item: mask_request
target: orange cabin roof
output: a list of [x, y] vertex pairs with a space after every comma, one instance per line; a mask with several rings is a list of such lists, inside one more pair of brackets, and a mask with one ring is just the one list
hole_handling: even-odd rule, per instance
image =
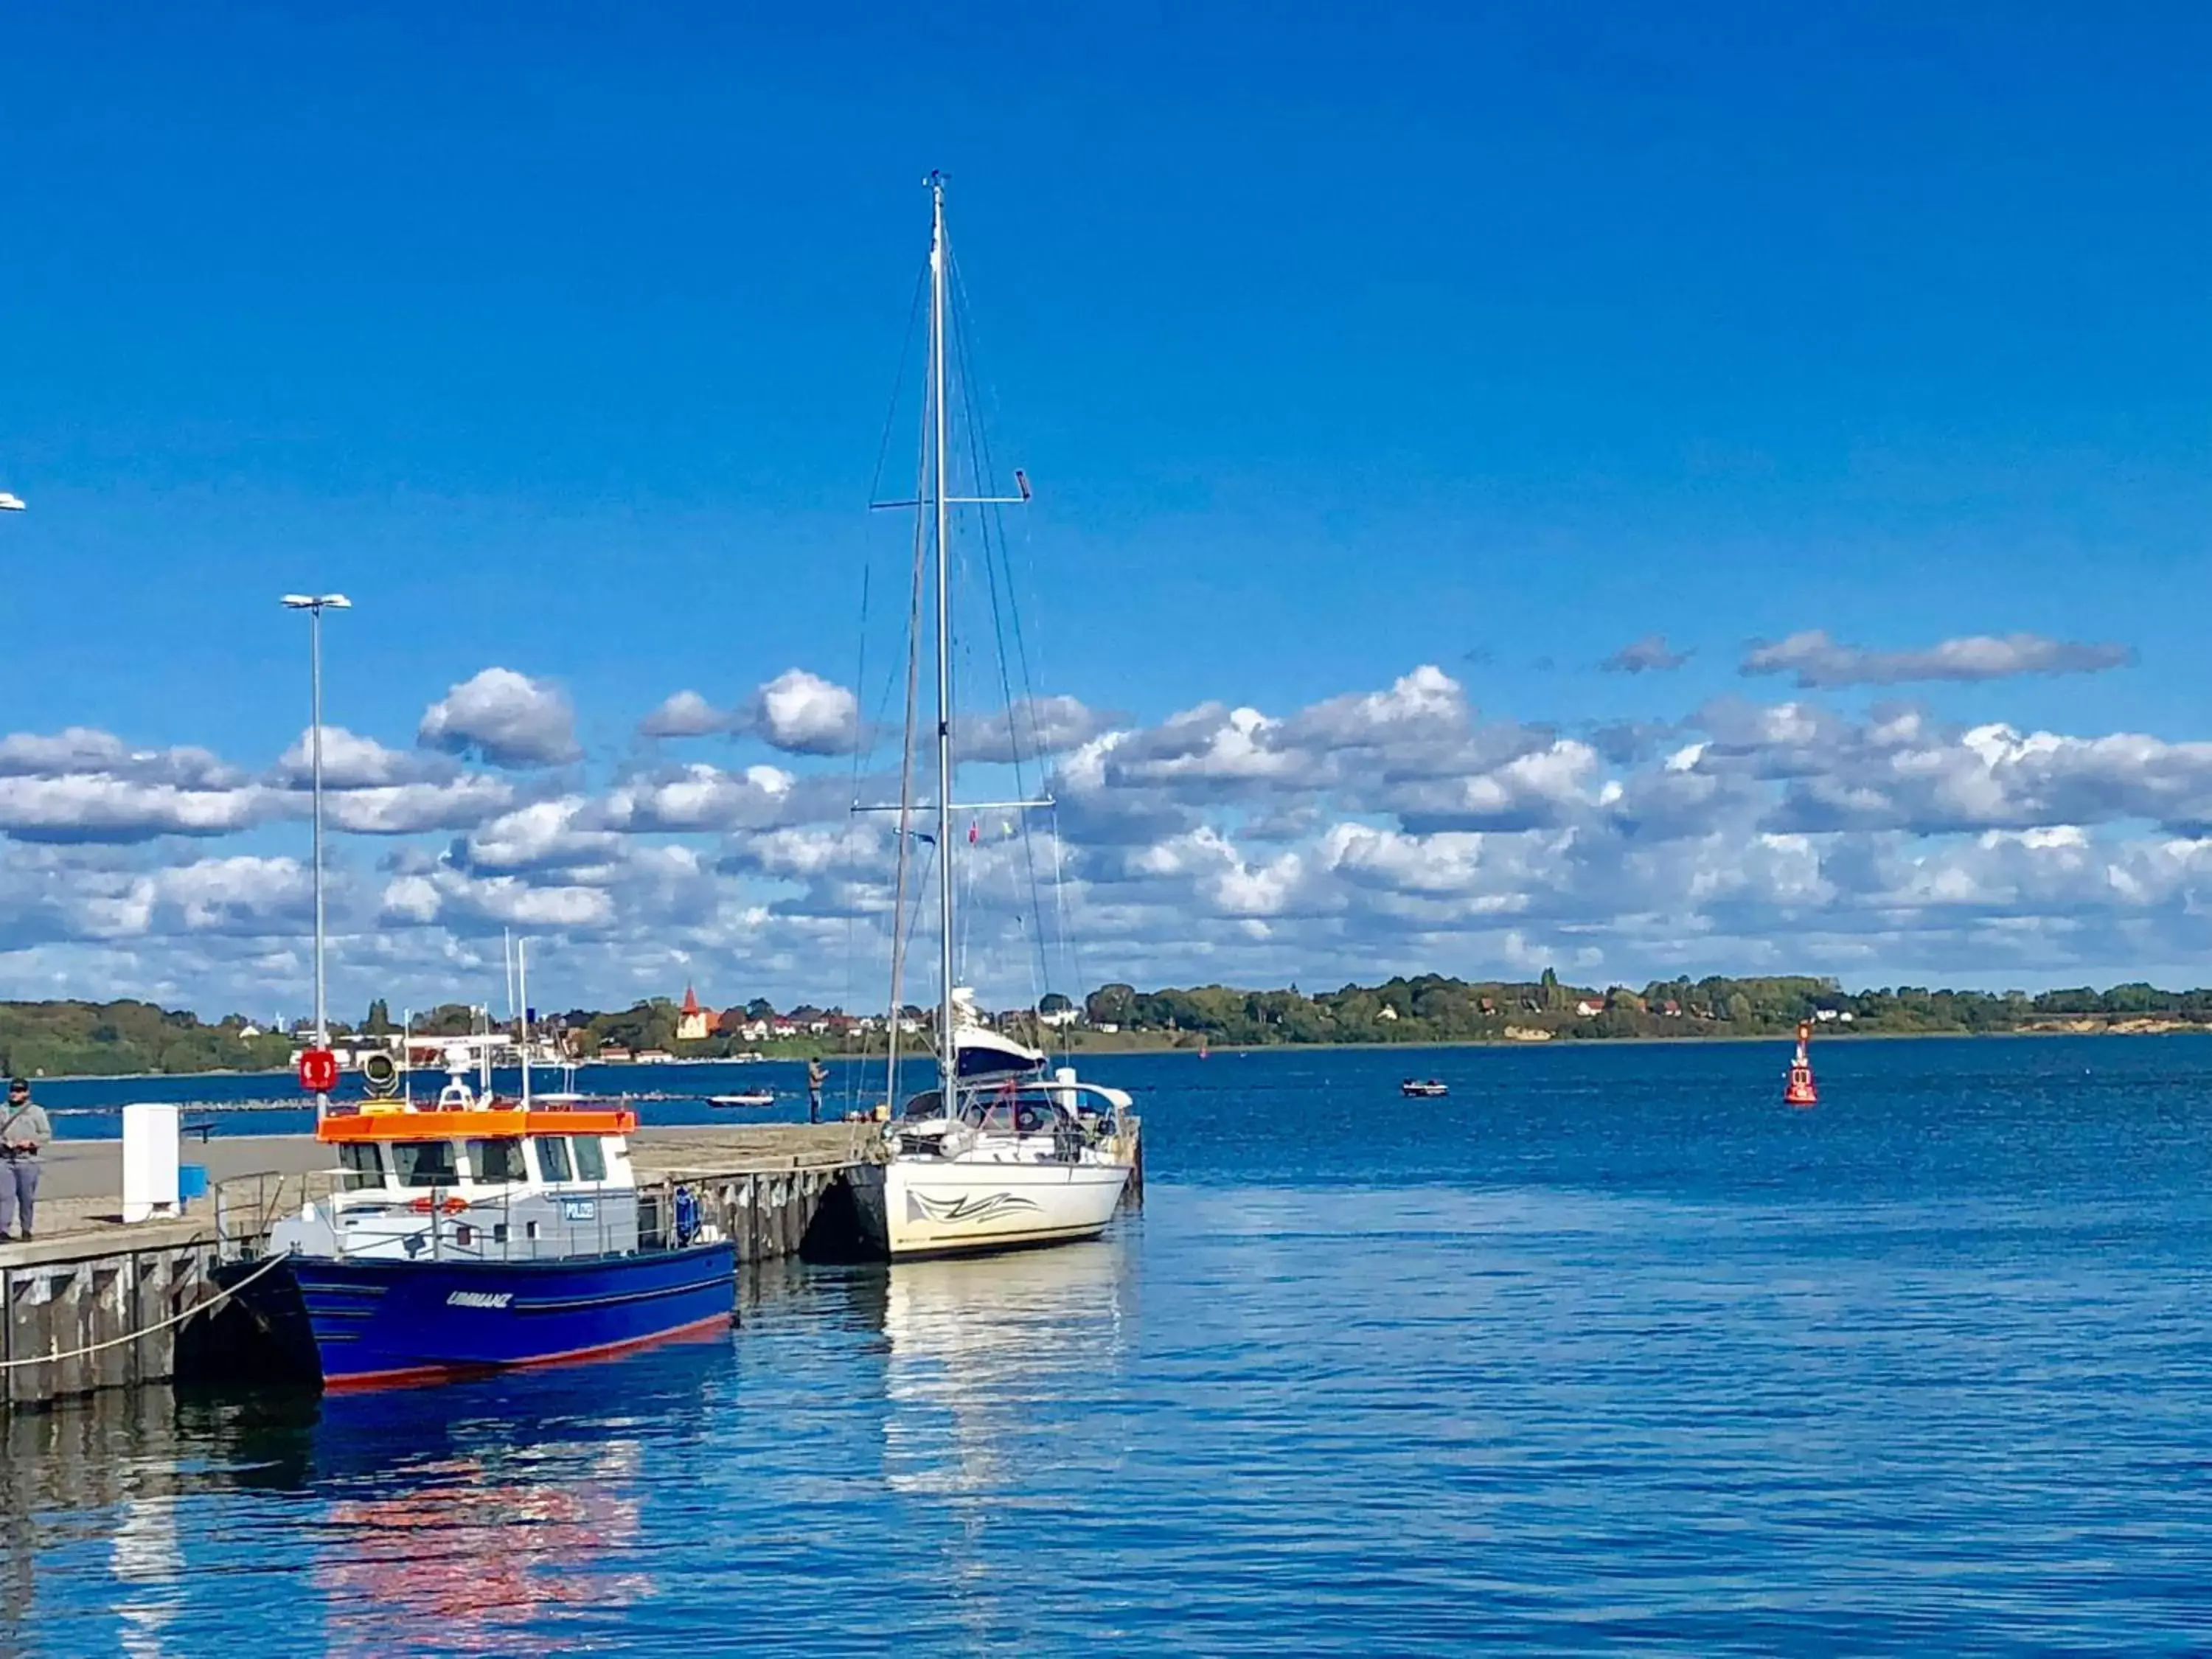
[[319, 1141], [338, 1144], [458, 1138], [491, 1138], [529, 1135], [626, 1134], [636, 1128], [636, 1113], [622, 1109], [524, 1109], [518, 1106], [457, 1110], [405, 1110], [357, 1113], [325, 1116], [317, 1127]]

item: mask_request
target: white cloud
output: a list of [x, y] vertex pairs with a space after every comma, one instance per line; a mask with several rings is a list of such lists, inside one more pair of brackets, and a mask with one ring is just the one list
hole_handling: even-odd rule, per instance
[[1602, 762], [1595, 750], [1580, 741], [1562, 738], [1535, 752], [1516, 756], [1503, 763], [1455, 778], [1423, 780], [1395, 791], [1389, 799], [1407, 828], [1428, 830], [1480, 829], [1528, 830], [1565, 823], [1595, 803], [1592, 786]]
[[794, 666], [760, 687], [737, 724], [778, 749], [799, 755], [833, 756], [851, 754], [859, 742], [860, 728], [858, 699], [850, 690]]
[[[414, 751], [391, 749], [371, 738], [356, 734], [344, 727], [325, 725], [323, 730], [323, 781], [325, 791], [384, 787], [452, 776], [454, 769], [450, 761]], [[312, 785], [312, 728], [307, 728], [279, 757], [275, 770], [276, 781], [297, 787]]]
[[417, 730], [418, 744], [457, 754], [476, 753], [487, 763], [507, 769], [563, 764], [581, 757], [574, 736], [574, 714], [566, 696], [551, 684], [496, 665], [450, 688], [447, 696], [427, 708]]
[[[1036, 866], [1067, 871], [1065, 905], [1029, 898], [1029, 860], [994, 817], [963, 855], [964, 939], [988, 998], [1025, 995], [1039, 933], [1071, 916], [1090, 977], [1322, 982], [1413, 969], [1520, 973], [1544, 962], [1589, 975], [1826, 969], [1850, 975], [2124, 975], [2196, 956], [2212, 898], [2212, 740], [1949, 723], [1929, 708], [1899, 702], [1849, 715], [1807, 699], [1724, 699], [1613, 741], [1482, 716], [1450, 675], [1423, 665], [1386, 684], [1285, 708], [1227, 699], [1110, 729], [1074, 699], [1045, 699], [1023, 716], [1049, 730], [1055, 813], [1035, 815]], [[830, 757], [747, 767], [670, 766], [596, 781], [584, 768], [532, 785], [334, 727], [325, 732], [331, 827], [382, 838], [373, 854], [349, 835], [331, 848], [332, 964], [341, 1002], [494, 995], [501, 927], [532, 932], [565, 1001], [602, 1002], [720, 980], [732, 994], [849, 996], [847, 963], [880, 965], [896, 839], [889, 816], [849, 811], [891, 791]], [[297, 742], [259, 779], [200, 749], [142, 749], [90, 727], [0, 738], [0, 991], [179, 989], [184, 1001], [305, 997], [302, 754]], [[841, 688], [786, 674], [756, 700], [794, 756], [836, 749], [857, 722]], [[439, 741], [511, 762], [533, 741], [488, 714], [544, 708], [544, 688], [483, 698], [483, 675], [447, 698]], [[285, 858], [250, 840], [210, 858], [206, 841], [282, 822]], [[574, 719], [562, 702], [542, 755], [573, 752]]]
[[696, 737], [733, 730], [738, 717], [732, 712], [716, 708], [695, 690], [684, 690], [672, 694], [640, 722], [639, 730], [643, 736], [656, 738]]
[[609, 828], [635, 832], [702, 832], [764, 826], [780, 821], [797, 793], [799, 781], [791, 773], [772, 766], [757, 765], [735, 774], [703, 763], [617, 784], [606, 797], [602, 817]]
[[383, 836], [404, 836], [443, 830], [466, 829], [511, 807], [516, 794], [513, 787], [499, 779], [472, 774], [439, 782], [420, 782], [325, 792], [325, 822], [332, 828], [349, 832]]
[[1413, 742], [1457, 741], [1466, 734], [1472, 717], [1462, 686], [1436, 665], [1424, 665], [1397, 680], [1385, 691], [1347, 695], [1315, 704], [1282, 726], [1285, 744], [1308, 749], [1390, 748]]
[[58, 776], [0, 775], [0, 830], [18, 838], [67, 842], [134, 842], [166, 835], [218, 836], [247, 829], [270, 815], [276, 798], [261, 787], [191, 787], [104, 774], [80, 774]]
[[958, 753], [961, 760], [989, 763], [1030, 762], [1079, 747], [1113, 724], [1109, 718], [1088, 708], [1079, 699], [1063, 695], [1018, 700], [1011, 710], [963, 719], [957, 728]]
[[514, 875], [477, 877], [452, 869], [398, 877], [386, 885], [380, 915], [388, 924], [401, 926], [513, 927], [562, 932], [595, 933], [614, 923], [619, 912], [616, 896], [604, 888], [574, 883], [536, 883]]
[[456, 860], [472, 872], [572, 870], [578, 866], [605, 866], [623, 856], [623, 836], [587, 824], [592, 805], [584, 797], [574, 795], [525, 805], [486, 823], [460, 843]]
[[2099, 672], [2134, 663], [2133, 649], [2115, 644], [2065, 641], [2029, 633], [1954, 637], [1920, 650], [1877, 652], [1838, 643], [1821, 629], [1796, 633], [1777, 643], [1755, 642], [1740, 669], [1747, 676], [1792, 673], [1802, 689], [1862, 684], [1891, 684], [1916, 681], [1983, 681], [2021, 676]]

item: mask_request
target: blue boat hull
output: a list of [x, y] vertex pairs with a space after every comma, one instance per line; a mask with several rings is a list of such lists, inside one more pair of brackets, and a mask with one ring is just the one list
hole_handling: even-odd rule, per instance
[[422, 1380], [610, 1354], [683, 1332], [729, 1325], [734, 1309], [734, 1249], [727, 1242], [629, 1255], [514, 1262], [387, 1261], [296, 1256], [242, 1291], [275, 1324], [307, 1327], [322, 1383], [332, 1388]]

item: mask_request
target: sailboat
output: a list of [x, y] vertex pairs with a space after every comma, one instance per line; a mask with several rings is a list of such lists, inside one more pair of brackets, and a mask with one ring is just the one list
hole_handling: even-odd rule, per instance
[[[1092, 1238], [1109, 1224], [1138, 1162], [1140, 1127], [1126, 1091], [1080, 1080], [1071, 1066], [1049, 1069], [1044, 1053], [988, 1025], [978, 1013], [973, 991], [956, 982], [955, 871], [963, 850], [953, 834], [955, 814], [983, 808], [956, 804], [952, 617], [949, 584], [951, 508], [1024, 502], [1030, 493], [1020, 472], [1016, 496], [951, 494], [946, 308], [949, 268], [943, 175], [933, 173], [925, 480], [915, 498], [917, 581], [929, 570], [935, 592], [936, 801], [925, 809], [914, 799], [914, 758], [920, 730], [911, 677], [898, 811], [897, 900], [893, 908], [887, 1100], [896, 1101], [908, 866], [917, 815], [933, 817], [940, 979], [936, 1026], [936, 1085], [908, 1099], [885, 1126], [882, 1160], [856, 1172], [853, 1185], [865, 1236], [890, 1259], [975, 1253]], [[1051, 805], [1049, 800], [988, 804], [1013, 812]]]

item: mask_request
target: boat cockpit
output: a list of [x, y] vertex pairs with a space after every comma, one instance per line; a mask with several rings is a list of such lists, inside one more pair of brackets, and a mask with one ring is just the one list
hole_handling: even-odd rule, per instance
[[1012, 1161], [1075, 1162], [1088, 1149], [1112, 1139], [1121, 1129], [1121, 1117], [1133, 1103], [1126, 1091], [1062, 1078], [1010, 1079], [957, 1091], [956, 1114], [945, 1114], [940, 1090], [923, 1091], [908, 1100], [900, 1112], [896, 1133], [900, 1152], [947, 1157], [995, 1152]]

